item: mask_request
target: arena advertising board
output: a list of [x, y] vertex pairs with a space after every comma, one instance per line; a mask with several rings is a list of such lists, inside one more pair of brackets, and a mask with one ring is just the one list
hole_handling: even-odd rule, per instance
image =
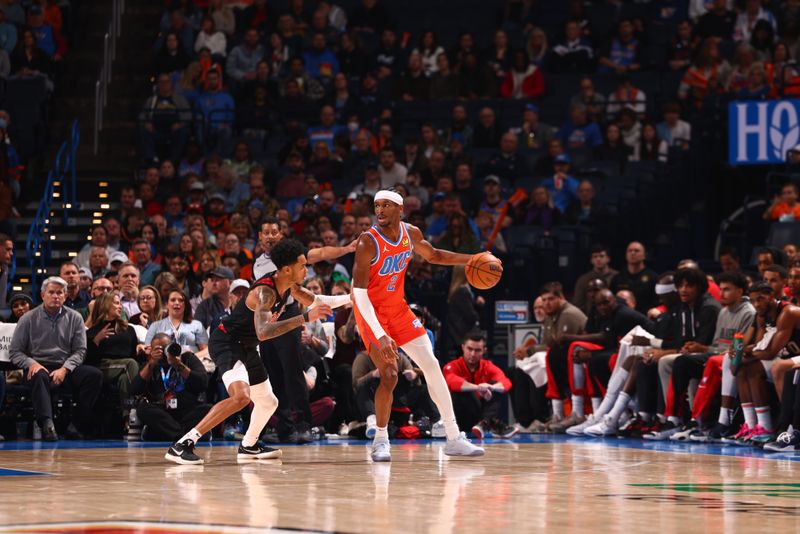
[[798, 122], [800, 115], [800, 100], [777, 100], [775, 101], [736, 101], [729, 103], [728, 115], [729, 131], [729, 163], [733, 165], [781, 163], [785, 161], [789, 150], [800, 144], [800, 126]]

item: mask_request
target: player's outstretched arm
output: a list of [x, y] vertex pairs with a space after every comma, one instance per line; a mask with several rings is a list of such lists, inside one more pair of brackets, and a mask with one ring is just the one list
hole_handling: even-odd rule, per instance
[[424, 237], [421, 231], [416, 227], [412, 225], [407, 225], [408, 233], [412, 240], [414, 251], [424, 259], [430, 263], [440, 265], [466, 265], [473, 255], [457, 253], [436, 248], [429, 242]]
[[276, 296], [275, 291], [268, 287], [263, 286], [258, 288], [251, 294], [255, 295], [256, 303], [254, 310], [254, 324], [258, 341], [263, 341], [277, 337], [296, 328], [302, 327], [306, 322], [315, 320], [325, 316], [331, 313], [330, 307], [326, 305], [321, 305], [299, 316], [295, 316], [285, 320], [281, 321], [272, 322], [272, 314], [271, 310], [275, 303]]
[[326, 295], [315, 295], [307, 289], [297, 285], [292, 287], [291, 292], [292, 296], [299, 302], [305, 306], [311, 308], [323, 304], [330, 306], [330, 308], [336, 308], [347, 305], [351, 302], [349, 295], [332, 296]]
[[342, 247], [335, 247], [327, 246], [309, 250], [306, 257], [309, 264], [313, 264], [322, 261], [336, 259], [349, 253], [355, 252], [357, 247], [358, 239], [356, 239], [346, 246]]

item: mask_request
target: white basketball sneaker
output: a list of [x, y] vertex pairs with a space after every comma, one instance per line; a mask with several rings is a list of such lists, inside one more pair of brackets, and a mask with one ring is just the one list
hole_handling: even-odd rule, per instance
[[390, 462], [391, 460], [390, 444], [388, 440], [381, 439], [374, 441], [372, 445], [371, 456], [373, 462]]
[[606, 415], [597, 423], [585, 429], [585, 434], [589, 436], [599, 437], [616, 435], [618, 431], [618, 420], [612, 418], [608, 415]]
[[583, 423], [569, 427], [566, 431], [567, 435], [577, 436], [581, 436], [585, 435], [586, 429], [593, 425], [594, 425], [598, 422], [592, 413]]
[[444, 454], [450, 456], [466, 456], [470, 457], [483, 456], [485, 453], [484, 449], [471, 443], [466, 437], [465, 433], [462, 431], [456, 439], [447, 439], [444, 449]]

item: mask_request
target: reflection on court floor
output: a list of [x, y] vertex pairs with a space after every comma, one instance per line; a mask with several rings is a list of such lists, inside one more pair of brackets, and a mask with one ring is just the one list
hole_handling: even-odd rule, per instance
[[176, 466], [163, 461], [164, 444], [127, 444], [123, 442], [9, 443], [0, 444], [0, 473], [19, 473], [0, 478], [0, 532], [278, 532], [282, 529], [322, 532], [529, 532], [547, 529], [562, 531], [630, 531], [735, 532], [776, 527], [800, 531], [800, 466], [795, 455], [769, 456], [748, 449], [612, 440], [593, 441], [549, 436], [526, 436], [515, 442], [489, 442], [484, 459], [453, 459], [443, 456], [441, 442], [399, 442], [394, 445], [392, 464], [371, 464], [366, 443], [353, 441], [285, 447], [283, 460], [236, 464], [234, 444], [215, 443], [197, 450], [208, 462], [202, 466]]

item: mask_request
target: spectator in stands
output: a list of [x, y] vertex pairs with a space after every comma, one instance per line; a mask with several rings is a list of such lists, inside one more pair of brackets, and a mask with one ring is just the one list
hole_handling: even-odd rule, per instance
[[[480, 244], [477, 238], [477, 229], [474, 221], [469, 219], [461, 210], [459, 201], [449, 196], [455, 194], [451, 192], [445, 200], [445, 214], [448, 214], [448, 204], [453, 203], [459, 206], [454, 212], [448, 216], [446, 229], [439, 239], [436, 241], [438, 248], [455, 252], [467, 254], [472, 254], [477, 253], [480, 249]], [[438, 221], [433, 221], [428, 228], [428, 232], [434, 235], [436, 230], [435, 223]]]
[[397, 36], [394, 30], [385, 28], [380, 33], [380, 44], [373, 61], [375, 65], [377, 78], [380, 80], [385, 80], [389, 78], [395, 78], [399, 73], [401, 66], [401, 61], [402, 51], [400, 47], [397, 43]]
[[733, 39], [738, 42], [744, 41], [746, 42], [750, 41], [752, 35], [755, 27], [758, 22], [763, 20], [769, 23], [772, 28], [773, 32], [777, 32], [777, 25], [775, 17], [772, 12], [764, 8], [761, 0], [745, 0], [744, 5], [744, 10], [737, 16], [733, 34]]
[[108, 269], [109, 258], [104, 247], [92, 247], [91, 250], [89, 260], [89, 268], [92, 274], [95, 279], [105, 275]]
[[229, 56], [226, 61], [226, 72], [229, 78], [237, 83], [254, 80], [256, 77], [257, 64], [264, 59], [265, 53], [264, 47], [259, 42], [259, 35], [256, 29], [250, 28], [245, 32], [243, 42], [231, 50]]
[[405, 183], [407, 175], [407, 168], [397, 162], [394, 150], [389, 146], [384, 146], [381, 150], [379, 156], [380, 163], [378, 169], [381, 184], [390, 184]]
[[409, 57], [406, 69], [395, 83], [394, 94], [396, 99], [406, 101], [427, 101], [430, 95], [430, 81], [423, 69], [421, 55], [412, 53]]
[[644, 245], [633, 240], [626, 249], [626, 267], [611, 280], [610, 290], [614, 293], [624, 289], [632, 291], [636, 298], [638, 311], [645, 313], [655, 305], [655, 285], [658, 274], [645, 266], [646, 253]]
[[11, 72], [13, 76], [25, 78], [41, 76], [49, 80], [51, 68], [51, 63], [49, 57], [36, 45], [36, 37], [30, 29], [23, 29], [21, 38], [11, 58]]
[[727, 88], [734, 93], [746, 87], [748, 83], [748, 75], [751, 67], [755, 62], [755, 54], [752, 46], [748, 43], [740, 43], [737, 47], [733, 59], [732, 70]]
[[530, 103], [525, 106], [522, 119], [522, 124], [517, 127], [512, 127], [509, 131], [517, 135], [519, 145], [528, 149], [537, 149], [545, 147], [555, 133], [554, 127], [539, 121], [539, 106], [534, 103]]
[[426, 30], [421, 34], [419, 45], [411, 52], [419, 54], [422, 61], [423, 69], [426, 76], [433, 77], [434, 73], [438, 72], [440, 68], [439, 58], [446, 55], [443, 47], [439, 45], [436, 35], [432, 30]]
[[284, 81], [284, 89], [288, 88], [287, 83], [293, 81], [297, 83], [301, 94], [306, 98], [314, 102], [318, 101], [325, 96], [325, 89], [316, 79], [309, 75], [305, 68], [305, 61], [301, 56], [296, 56], [290, 59], [288, 71]]
[[16, 48], [18, 36], [17, 27], [11, 22], [7, 18], [5, 10], [0, 10], [0, 48], [6, 51], [9, 55], [13, 53], [14, 49]]
[[517, 136], [510, 132], [506, 132], [501, 136], [500, 143], [500, 151], [489, 159], [485, 167], [485, 172], [510, 180], [527, 175], [526, 162], [517, 151], [518, 145]]
[[150, 343], [156, 334], [165, 333], [171, 337], [186, 350], [197, 353], [207, 348], [208, 340], [208, 335], [200, 322], [193, 319], [192, 309], [185, 294], [180, 289], [174, 289], [168, 294], [167, 305], [167, 316], [163, 319], [150, 323], [145, 343]]
[[792, 182], [788, 182], [782, 186], [780, 195], [776, 194], [773, 199], [772, 203], [764, 213], [762, 217], [766, 220], [789, 222], [800, 220], [800, 203], [798, 203], [798, 194], [799, 196], [798, 186]]
[[132, 246], [132, 250], [135, 260], [136, 265], [140, 272], [140, 283], [146, 285], [150, 285], [154, 282], [155, 278], [161, 271], [161, 267], [152, 261], [151, 254], [151, 249], [148, 241], [142, 238], [138, 238], [133, 241]]
[[123, 411], [123, 418], [127, 418], [132, 397], [131, 384], [139, 370], [139, 365], [137, 361], [138, 338], [135, 330], [123, 317], [123, 309], [117, 292], [110, 292], [102, 295], [96, 299], [87, 323], [86, 339], [87, 345], [85, 364], [98, 368], [102, 372], [104, 384], [112, 385], [119, 395], [120, 405]]
[[703, 39], [711, 37], [716, 37], [724, 39], [728, 39], [732, 38], [737, 20], [737, 16], [735, 12], [728, 9], [728, 0], [713, 0], [711, 7], [705, 14], [700, 17], [697, 27], [697, 35]]
[[507, 425], [499, 419], [499, 409], [511, 388], [511, 382], [500, 368], [484, 357], [486, 353], [486, 342], [483, 334], [476, 332], [465, 335], [462, 345], [462, 356], [444, 366], [443, 373], [450, 390], [457, 421], [459, 428], [471, 428], [474, 436], [479, 439], [490, 436], [492, 431], [500, 438], [507, 439], [516, 434], [517, 430]]
[[635, 111], [641, 117], [645, 117], [647, 96], [643, 91], [633, 85], [630, 78], [626, 73], [617, 77], [617, 85], [614, 91], [608, 96], [606, 111], [607, 117], [613, 119], [623, 107], [629, 107]]
[[747, 76], [747, 84], [736, 93], [737, 98], [743, 100], [764, 100], [768, 98], [772, 90], [767, 80], [767, 75], [763, 63], [759, 62], [755, 62], [749, 68]]
[[330, 150], [334, 150], [334, 138], [338, 135], [346, 132], [346, 127], [336, 124], [336, 116], [334, 108], [329, 105], [323, 105], [320, 110], [319, 120], [320, 124], [319, 126], [310, 127], [308, 130], [309, 141], [312, 146], [315, 146], [317, 142], [325, 142]]
[[540, 185], [546, 189], [552, 199], [554, 206], [558, 209], [561, 214], [565, 213], [570, 205], [577, 201], [577, 192], [579, 181], [569, 174], [570, 168], [570, 159], [566, 154], [562, 154], [554, 158], [555, 175], [543, 180]]
[[64, 305], [69, 308], [76, 310], [86, 308], [91, 298], [87, 291], [81, 289], [79, 283], [80, 281], [79, 268], [77, 264], [71, 261], [66, 261], [61, 264], [59, 271], [59, 275], [67, 284], [64, 299]]
[[578, 184], [576, 195], [578, 200], [572, 203], [565, 211], [563, 221], [567, 224], [573, 225], [594, 226], [598, 224], [607, 214], [606, 208], [601, 204], [594, 202], [595, 196], [595, 188], [592, 182], [588, 179], [584, 179]]
[[208, 13], [213, 19], [216, 29], [222, 32], [228, 37], [233, 37], [236, 29], [236, 17], [231, 7], [225, 4], [225, 0], [210, 0]]
[[141, 288], [138, 293], [137, 304], [140, 310], [138, 313], [130, 315], [128, 320], [129, 324], [143, 326], [146, 330], [150, 323], [162, 319], [163, 312], [161, 299], [157, 289], [152, 284]]
[[194, 44], [194, 50], [197, 54], [202, 48], [207, 48], [216, 61], [223, 60], [227, 54], [227, 41], [225, 33], [216, 28], [214, 17], [208, 14], [203, 17], [202, 21], [201, 30], [198, 34]]
[[496, 85], [493, 73], [488, 65], [479, 59], [475, 52], [470, 51], [464, 55], [463, 61], [457, 66], [457, 70], [459, 78], [459, 96], [470, 100], [495, 97], [496, 91]]
[[197, 110], [202, 116], [203, 120], [200, 124], [196, 136], [209, 148], [214, 147], [214, 151], [220, 154], [229, 154], [234, 117], [235, 103], [231, 94], [223, 89], [223, 83], [219, 74], [215, 71], [211, 71], [207, 74], [206, 89], [198, 98], [196, 102]]
[[540, 185], [533, 188], [530, 197], [530, 201], [526, 206], [520, 205], [517, 210], [517, 221], [522, 224], [540, 226], [548, 233], [551, 228], [560, 222], [562, 213], [553, 203], [550, 193], [546, 187]]
[[338, 74], [340, 69], [338, 60], [334, 52], [327, 47], [326, 38], [324, 32], [315, 32], [312, 37], [310, 49], [305, 52], [303, 56], [305, 67], [309, 75], [316, 80], [326, 86], [330, 87], [334, 77]]
[[632, 148], [623, 142], [619, 125], [611, 122], [606, 128], [606, 135], [602, 145], [595, 147], [593, 151], [594, 159], [600, 161], [612, 161], [618, 163], [620, 173], [624, 168], [625, 164], [629, 159], [633, 152]]
[[142, 156], [145, 161], [153, 161], [159, 151], [169, 149], [170, 158], [173, 162], [180, 160], [189, 135], [189, 126], [192, 116], [190, 107], [185, 98], [174, 93], [173, 85], [168, 74], [158, 74], [156, 93], [145, 101], [140, 117], [139, 141]]
[[620, 110], [619, 119], [620, 133], [624, 144], [634, 151], [641, 141], [641, 136], [642, 126], [637, 114], [634, 110], [628, 107], [624, 107]]
[[606, 101], [605, 96], [595, 91], [594, 83], [590, 77], [586, 76], [580, 80], [580, 89], [578, 93], [572, 96], [570, 103], [570, 108], [575, 105], [582, 104], [586, 107], [588, 117], [595, 122], [600, 122], [605, 119]]
[[640, 69], [640, 45], [634, 34], [634, 28], [633, 21], [629, 19], [623, 19], [619, 21], [617, 35], [612, 40], [608, 48], [599, 59], [598, 73], [615, 73], [619, 75]]
[[500, 96], [504, 98], [525, 99], [537, 99], [541, 97], [545, 90], [545, 83], [542, 71], [539, 67], [531, 63], [525, 51], [523, 50], [516, 50], [512, 56], [512, 63], [511, 67], [502, 79], [499, 92]]
[[162, 18], [160, 26], [162, 31], [160, 32], [155, 44], [156, 49], [161, 48], [168, 34], [173, 33], [177, 36], [179, 44], [184, 53], [188, 56], [193, 53], [194, 37], [194, 22], [186, 17], [187, 12], [182, 9], [172, 9], [165, 12]]
[[40, 5], [34, 4], [29, 8], [27, 18], [27, 25], [33, 32], [36, 38], [37, 45], [50, 59], [57, 60], [61, 59], [59, 54], [57, 54], [57, 45], [52, 27], [44, 22], [44, 13]]
[[668, 146], [666, 142], [658, 137], [657, 131], [655, 125], [647, 121], [642, 127], [642, 133], [640, 143], [634, 147], [634, 151], [630, 161], [654, 161], [666, 163], [668, 159]]
[[226, 267], [221, 266], [217, 267], [207, 274], [207, 279], [209, 283], [209, 296], [202, 300], [195, 311], [195, 319], [201, 323], [205, 328], [212, 332], [218, 325], [223, 316], [231, 313], [230, 292], [231, 283], [234, 279], [233, 272]]
[[[509, 41], [507, 33], [503, 30], [497, 30], [494, 34], [493, 44], [489, 48], [486, 53], [489, 65], [494, 72], [497, 83], [502, 83], [511, 64], [511, 53]], [[525, 52], [527, 58], [527, 51], [522, 48], [522, 52]]]
[[720, 250], [719, 261], [722, 272], [735, 272], [741, 270], [739, 255], [733, 247], [725, 247]]
[[677, 102], [671, 101], [665, 103], [662, 109], [664, 120], [656, 126], [657, 132], [659, 138], [667, 142], [668, 146], [678, 146], [688, 151], [691, 139], [691, 125], [687, 122], [680, 119], [680, 106]]
[[[139, 313], [138, 301], [140, 281], [140, 271], [136, 264], [129, 262], [123, 262], [118, 270], [118, 284], [120, 291], [120, 301], [125, 315], [129, 318]], [[135, 249], [133, 254], [136, 255]]]
[[9, 302], [9, 306], [11, 310], [11, 314], [6, 322], [16, 324], [22, 316], [29, 312], [33, 307], [33, 301], [29, 295], [22, 293], [15, 293], [11, 298]]
[[559, 131], [559, 136], [563, 144], [569, 149], [580, 149], [585, 148], [589, 149], [602, 143], [602, 136], [597, 124], [588, 120], [586, 106], [582, 104], [570, 105], [570, 119], [564, 123]]
[[704, 40], [693, 63], [683, 76], [678, 91], [678, 99], [683, 100], [688, 100], [694, 104], [696, 108], [700, 109], [704, 98], [717, 94], [727, 87], [731, 72], [730, 64], [720, 57], [717, 38], [711, 37]]
[[688, 67], [695, 52], [700, 39], [698, 35], [694, 33], [692, 23], [688, 20], [682, 20], [678, 24], [675, 34], [671, 40], [669, 58], [668, 64], [671, 70], [676, 71], [682, 70]]
[[594, 60], [594, 52], [589, 42], [581, 36], [581, 30], [578, 21], [570, 20], [565, 25], [565, 35], [564, 40], [553, 47], [550, 62], [551, 68], [554, 72], [563, 73], [572, 73], [576, 72], [587, 73], [593, 70]]
[[143, 349], [147, 360], [134, 378], [131, 387], [132, 394], [145, 396], [147, 402], [140, 402], [137, 406], [137, 415], [143, 425], [142, 440], [168, 441], [177, 439], [185, 432], [192, 428], [207, 414], [211, 406], [202, 404], [198, 398], [207, 390], [208, 376], [202, 363], [192, 351], [185, 351], [179, 356], [173, 356], [166, 349], [171, 342], [169, 335], [164, 333], [154, 335], [149, 345]]
[[166, 73], [170, 74], [183, 71], [190, 64], [190, 58], [185, 50], [181, 47], [178, 34], [172, 32], [168, 32], [165, 37], [163, 43], [153, 61], [153, 73], [156, 74]]
[[771, 24], [765, 20], [759, 20], [756, 24], [752, 33], [750, 43], [754, 50], [755, 56], [758, 61], [767, 62], [771, 60], [775, 41], [775, 32]]
[[493, 109], [487, 106], [482, 108], [479, 112], [478, 121], [474, 126], [473, 143], [473, 148], [496, 148], [499, 144], [502, 131], [496, 120], [496, 115]]
[[24, 370], [23, 384], [29, 388], [34, 407], [34, 415], [42, 430], [44, 441], [57, 441], [58, 437], [53, 422], [53, 408], [51, 392], [63, 388], [73, 393], [78, 406], [72, 413], [72, 420], [67, 431], [67, 436], [82, 439], [82, 433], [91, 433], [92, 410], [99, 395], [102, 381], [102, 373], [94, 367], [82, 365], [86, 355], [86, 332], [83, 320], [79, 313], [63, 306], [67, 285], [60, 277], [49, 277], [42, 283], [41, 292], [42, 304], [20, 318], [16, 327], [9, 346], [9, 358], [16, 367]]
[[610, 256], [608, 247], [601, 244], [592, 245], [590, 261], [592, 266], [591, 270], [581, 275], [576, 281], [573, 294], [573, 304], [577, 307], [583, 310], [588, 309], [587, 294], [587, 288], [591, 280], [599, 279], [603, 281], [606, 287], [611, 286], [611, 281], [619, 272], [610, 267]]

